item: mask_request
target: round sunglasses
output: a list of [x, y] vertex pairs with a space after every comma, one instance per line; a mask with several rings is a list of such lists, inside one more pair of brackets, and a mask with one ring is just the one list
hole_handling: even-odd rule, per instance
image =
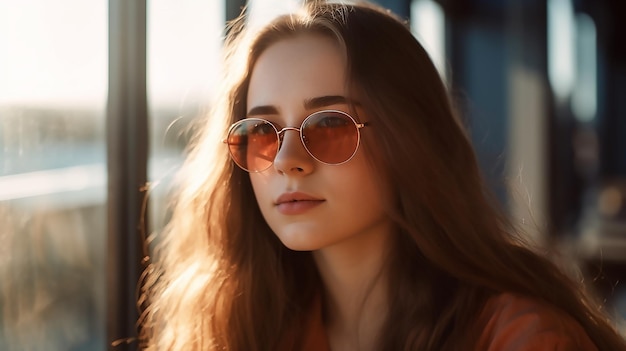
[[267, 169], [272, 165], [281, 145], [285, 132], [291, 130], [299, 133], [301, 141], [309, 155], [321, 163], [332, 165], [338, 165], [349, 161], [357, 152], [360, 142], [360, 129], [365, 127], [368, 123], [357, 123], [353, 117], [343, 111], [333, 110], [322, 110], [314, 113], [305, 118], [299, 128], [289, 127], [282, 128], [269, 121], [259, 118], [247, 118], [239, 121], [230, 126], [227, 137], [224, 141], [228, 146], [231, 157], [238, 166], [247, 172], [261, 172]]

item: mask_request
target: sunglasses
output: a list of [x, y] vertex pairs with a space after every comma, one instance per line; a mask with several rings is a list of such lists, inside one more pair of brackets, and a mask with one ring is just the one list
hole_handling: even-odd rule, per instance
[[330, 165], [338, 165], [350, 161], [357, 151], [360, 143], [360, 129], [365, 127], [368, 123], [357, 123], [354, 118], [344, 112], [336, 110], [326, 110], [316, 112], [306, 117], [299, 128], [289, 127], [282, 128], [269, 121], [259, 118], [246, 118], [235, 123], [229, 128], [227, 137], [224, 141], [228, 146], [231, 157], [238, 166], [248, 172], [261, 172], [267, 169], [272, 165], [279, 150], [286, 131], [295, 131], [299, 133], [301, 141], [309, 155], [319, 162]]

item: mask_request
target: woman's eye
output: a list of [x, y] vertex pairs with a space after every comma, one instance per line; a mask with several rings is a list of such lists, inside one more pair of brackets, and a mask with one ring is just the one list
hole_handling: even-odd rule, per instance
[[252, 135], [265, 135], [273, 133], [275, 133], [274, 128], [268, 123], [260, 123], [256, 124], [251, 128], [250, 133]]
[[323, 118], [316, 124], [320, 127], [326, 127], [330, 128], [337, 127], [341, 127], [346, 126], [347, 122], [344, 118], [338, 117], [331, 116]]

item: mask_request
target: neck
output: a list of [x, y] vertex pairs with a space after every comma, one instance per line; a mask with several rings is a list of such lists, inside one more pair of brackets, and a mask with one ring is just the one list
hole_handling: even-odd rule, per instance
[[325, 322], [329, 339], [333, 350], [354, 349], [364, 350], [368, 347], [375, 347], [377, 337], [384, 323], [388, 307], [388, 291], [386, 264], [389, 254], [392, 235], [389, 224], [385, 223], [380, 227], [349, 240], [321, 250], [314, 252], [314, 257], [324, 284], [324, 308]]

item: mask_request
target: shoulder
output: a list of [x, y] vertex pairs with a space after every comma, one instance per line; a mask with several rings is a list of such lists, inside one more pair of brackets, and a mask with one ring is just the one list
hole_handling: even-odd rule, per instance
[[537, 300], [507, 293], [503, 293], [488, 299], [476, 322], [476, 330], [479, 332], [477, 350], [494, 351], [502, 350], [513, 351], [539, 351], [543, 350], [566, 351], [598, 351], [580, 324], [569, 315], [555, 307]]

